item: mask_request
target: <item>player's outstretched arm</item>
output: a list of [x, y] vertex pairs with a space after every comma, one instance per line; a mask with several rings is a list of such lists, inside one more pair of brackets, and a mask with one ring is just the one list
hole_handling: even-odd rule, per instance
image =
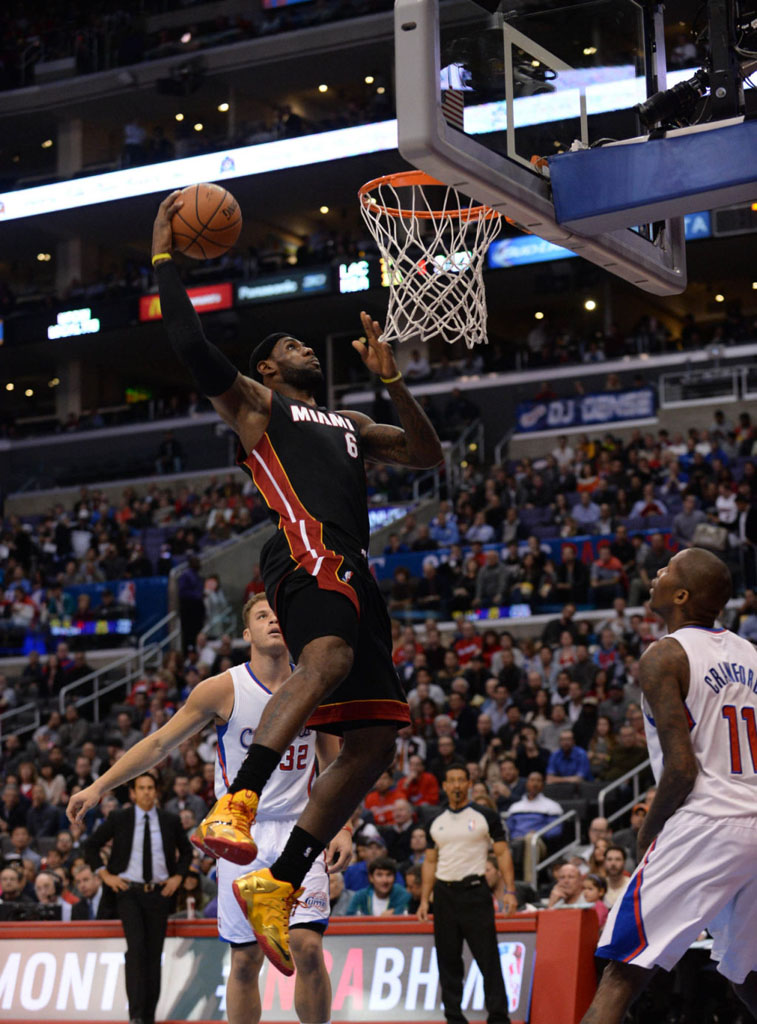
[[664, 766], [653, 801], [638, 836], [638, 849], [640, 857], [669, 819], [682, 804], [693, 788], [698, 771], [698, 767], [691, 742], [689, 723], [684, 702], [689, 682], [689, 668], [687, 656], [678, 642], [669, 637], [654, 642], [645, 652], [640, 662], [640, 684], [651, 711], [659, 737], [664, 761]]
[[261, 384], [242, 374], [215, 345], [210, 344], [205, 336], [198, 316], [189, 299], [171, 255], [173, 247], [171, 220], [182, 204], [179, 191], [174, 191], [161, 203], [153, 226], [152, 255], [160, 296], [162, 317], [172, 346], [178, 357], [191, 373], [197, 390], [208, 397], [219, 414], [239, 435], [247, 447], [254, 446], [265, 428], [270, 408], [270, 391]]
[[398, 370], [390, 344], [381, 339], [381, 326], [364, 312], [360, 315], [367, 342], [353, 341], [352, 345], [360, 355], [367, 368], [378, 375], [386, 385], [399, 416], [401, 428], [384, 424], [377, 424], [365, 414], [352, 411], [345, 412], [358, 426], [365, 455], [373, 460], [394, 463], [420, 469], [431, 469], [443, 462], [443, 451], [437, 434], [425, 413], [406, 386]]
[[66, 809], [67, 816], [71, 822], [81, 822], [86, 812], [97, 804], [105, 793], [131, 780], [161, 761], [185, 740], [194, 735], [214, 716], [229, 718], [233, 703], [233, 686], [229, 672], [202, 681], [190, 694], [185, 704], [160, 728], [134, 745], [110, 768], [92, 784], [71, 797]]

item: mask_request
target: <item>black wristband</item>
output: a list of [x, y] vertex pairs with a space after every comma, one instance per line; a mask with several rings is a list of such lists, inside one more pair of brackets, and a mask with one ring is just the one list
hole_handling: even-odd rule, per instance
[[233, 385], [239, 371], [215, 345], [210, 344], [205, 336], [198, 316], [190, 301], [175, 264], [172, 260], [161, 260], [155, 266], [155, 273], [159, 288], [162, 316], [172, 346], [178, 357], [191, 373], [197, 390], [209, 397], [221, 395]]

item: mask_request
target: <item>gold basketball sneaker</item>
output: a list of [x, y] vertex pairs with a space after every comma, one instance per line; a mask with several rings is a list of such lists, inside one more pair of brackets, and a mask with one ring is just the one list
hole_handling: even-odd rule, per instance
[[294, 974], [294, 970], [289, 941], [289, 919], [293, 909], [304, 890], [300, 888], [295, 890], [291, 884], [274, 878], [268, 868], [244, 874], [233, 882], [233, 891], [238, 903], [246, 916], [264, 953], [277, 969], [287, 976]]
[[214, 857], [219, 857], [241, 865], [247, 864], [253, 861], [257, 855], [257, 847], [250, 833], [251, 827], [255, 820], [258, 804], [258, 796], [250, 790], [241, 790], [235, 793], [228, 793], [219, 799], [192, 835], [191, 840], [195, 846]]

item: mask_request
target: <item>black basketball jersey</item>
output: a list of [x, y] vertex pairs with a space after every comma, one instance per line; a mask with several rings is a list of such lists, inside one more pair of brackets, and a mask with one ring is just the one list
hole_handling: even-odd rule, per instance
[[298, 567], [304, 568], [330, 590], [345, 556], [358, 557], [368, 551], [369, 535], [365, 470], [358, 427], [347, 416], [286, 397], [273, 390], [269, 423], [266, 432], [250, 453], [240, 459], [240, 465], [248, 471], [270, 510], [272, 518], [279, 528], [276, 538], [264, 555], [264, 579]]

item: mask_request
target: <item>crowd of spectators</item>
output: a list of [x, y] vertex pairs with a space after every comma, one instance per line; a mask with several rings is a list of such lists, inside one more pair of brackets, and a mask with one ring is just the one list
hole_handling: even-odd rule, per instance
[[[602, 621], [587, 620], [569, 603], [535, 635], [518, 641], [505, 629], [478, 630], [464, 619], [453, 634], [442, 634], [433, 619], [415, 628], [393, 620], [394, 660], [408, 695], [413, 723], [399, 733], [394, 766], [382, 775], [355, 814], [355, 862], [332, 882], [332, 900], [346, 913], [414, 912], [420, 895], [420, 868], [427, 842], [426, 826], [444, 799], [442, 786], [448, 765], [466, 764], [471, 780], [471, 799], [499, 813], [506, 827], [516, 867], [521, 905], [572, 906], [582, 899], [611, 906], [635, 862], [635, 837], [653, 793], [646, 793], [613, 829], [595, 813], [599, 789], [643, 765], [647, 757], [638, 675], [639, 656], [649, 642], [662, 633], [662, 623], [651, 613], [630, 617], [621, 598]], [[60, 713], [58, 696], [63, 685], [88, 673], [85, 653], [72, 656], [64, 643], [46, 660], [33, 651], [14, 685], [0, 676], [0, 708], [31, 698], [44, 708], [43, 723], [32, 735], [6, 735], [2, 746], [0, 822], [4, 867], [22, 872], [30, 896], [39, 870], [57, 873], [69, 893], [85, 835], [114, 808], [129, 800], [126, 786], [105, 797], [80, 828], [67, 825], [63, 813], [67, 798], [102, 772], [138, 740], [163, 725], [201, 680], [239, 661], [229, 633], [214, 639], [202, 630], [181, 651], [167, 652], [161, 665], [144, 673], [98, 725], [71, 703]], [[186, 742], [158, 768], [164, 804], [179, 813], [189, 833], [213, 802], [214, 728]], [[200, 894], [200, 905], [213, 894], [214, 863], [196, 856], [191, 889]], [[563, 853], [555, 869], [533, 889], [534, 859], [556, 849]], [[580, 813], [586, 844], [569, 846], [572, 830], [557, 821], [568, 808]], [[634, 800], [631, 785], [620, 785], [610, 809]], [[753, 592], [737, 613], [745, 620], [756, 615]], [[607, 887], [600, 897], [590, 899], [584, 884], [591, 875], [595, 890]], [[494, 899], [501, 880], [493, 863], [490, 881]], [[261, 590], [260, 575], [249, 584], [248, 594]], [[620, 865], [614, 863], [613, 849], [622, 851]], [[652, 781], [644, 770], [641, 792]], [[534, 847], [532, 833], [545, 829]]]
[[[697, 543], [717, 551], [731, 565], [738, 589], [755, 586], [755, 543], [757, 539], [757, 434], [748, 411], [739, 413], [732, 422], [718, 409], [708, 429], [692, 427], [685, 436], [661, 430], [656, 435], [636, 429], [625, 442], [608, 433], [599, 441], [584, 436], [574, 448], [561, 436], [548, 454], [484, 468], [468, 464], [459, 486], [426, 526], [409, 514], [390, 537], [383, 554], [391, 558], [392, 578], [383, 582], [389, 609], [397, 618], [417, 619], [428, 616], [446, 620], [453, 614], [510, 605], [526, 605], [535, 612], [567, 601], [603, 609], [624, 598], [636, 607], [644, 601], [651, 580], [675, 550]], [[410, 553], [423, 553], [422, 574], [414, 576], [401, 558]], [[576, 538], [599, 537], [595, 551]]]
[[[648, 607], [630, 614], [625, 595], [611, 596], [604, 614], [584, 614], [569, 596], [546, 624], [517, 637], [500, 625], [480, 629], [466, 617], [442, 630], [432, 608], [422, 604], [423, 622], [404, 622], [404, 608], [392, 608], [393, 658], [411, 704], [412, 723], [398, 735], [395, 761], [355, 812], [353, 863], [329, 879], [332, 914], [395, 916], [417, 912], [429, 821], [445, 803], [443, 786], [446, 767], [463, 763], [470, 774], [470, 799], [501, 816], [514, 858], [519, 908], [594, 908], [601, 928], [613, 903], [622, 896], [637, 860], [636, 837], [653, 798], [638, 678], [640, 655], [664, 628]], [[47, 657], [32, 652], [18, 679], [0, 678], [0, 711], [32, 698], [44, 709], [42, 724], [32, 734], [4, 735], [0, 760], [0, 919], [74, 919], [92, 916], [101, 883], [81, 856], [86, 837], [106, 815], [130, 800], [127, 786], [105, 796], [81, 826], [70, 826], [63, 811], [70, 795], [93, 780], [139, 739], [163, 725], [201, 680], [242, 660], [229, 634], [210, 636], [200, 623], [178, 651], [167, 653], [161, 665], [146, 672], [97, 724], [71, 703], [60, 712], [60, 689], [89, 671], [85, 652], [70, 653], [65, 643]], [[507, 544], [502, 532], [534, 503], [527, 499], [548, 483], [547, 462], [591, 487], [585, 493], [617, 514], [619, 473], [639, 477], [639, 501], [651, 504], [648, 515], [668, 514], [677, 493], [681, 504], [666, 531], [679, 544], [690, 543], [699, 520], [734, 535], [728, 509], [752, 509], [756, 480], [752, 462], [736, 479], [740, 445], [755, 444], [747, 421], [740, 420], [735, 433], [721, 415], [710, 430], [694, 432], [685, 440], [634, 436], [622, 446], [583, 441], [573, 452], [563, 438], [546, 459], [483, 470], [473, 466], [425, 531], [410, 519], [401, 543], [439, 544], [428, 550], [441, 567], [470, 552], [485, 581], [496, 575], [494, 596], [510, 600], [514, 589], [504, 557], [467, 533], [474, 526], [498, 524], [495, 540]], [[158, 767], [163, 806], [177, 813], [189, 834], [213, 802], [215, 728], [185, 742]], [[216, 916], [215, 864], [198, 853], [179, 892], [178, 916]], [[126, 495], [111, 519], [153, 516], [175, 522], [183, 503], [157, 486], [148, 496]], [[215, 510], [233, 521], [246, 496], [227, 481], [195, 499], [206, 521]], [[731, 612], [728, 625], [757, 640], [757, 598], [749, 588]], [[107, 518], [101, 494], [84, 490], [79, 501], [93, 535]], [[620, 783], [604, 804], [608, 813], [627, 807], [612, 823], [597, 814], [599, 790], [638, 770], [638, 798], [632, 784]], [[495, 910], [503, 910], [504, 881], [493, 856], [485, 871]], [[204, 583], [192, 558], [185, 593], [205, 603]], [[625, 582], [656, 572], [652, 562], [636, 562], [636, 552]], [[653, 539], [647, 552], [664, 564], [672, 548]], [[580, 818], [581, 840], [575, 843], [572, 823], [558, 821], [569, 810]], [[533, 543], [522, 532], [514, 548], [536, 557]], [[69, 533], [80, 522], [78, 506], [66, 517]], [[246, 594], [263, 590], [257, 567]], [[573, 579], [582, 552], [566, 558]], [[547, 871], [536, 866], [547, 854], [558, 855]], [[474, 608], [477, 579], [466, 591]], [[569, 493], [559, 479], [553, 495]], [[714, 513], [702, 499], [714, 493]], [[606, 536], [618, 539], [617, 519]]]
[[[36, 3], [32, 9], [19, 2], [6, 3], [0, 16], [0, 89], [11, 89], [33, 84], [34, 66], [39, 62], [75, 58], [76, 74], [86, 74], [173, 56], [191, 59], [208, 48], [390, 9], [389, 0], [321, 0], [314, 4], [250, 8], [243, 14], [212, 14], [212, 4], [204, 3], [201, 14], [193, 13], [194, 4], [172, 4], [154, 0], [142, 0], [137, 8], [108, 4], [71, 3], [64, 10], [56, 3]], [[146, 18], [180, 6], [187, 16], [170, 28], [148, 31]], [[191, 65], [184, 73], [185, 78], [193, 73]]]
[[[22, 518], [13, 514], [3, 521], [0, 531], [0, 645], [20, 645], [38, 631], [51, 643], [46, 631], [53, 620], [105, 621], [135, 618], [136, 592], [134, 582], [142, 577], [167, 576], [173, 567], [197, 555], [209, 545], [223, 542], [251, 528], [266, 517], [266, 510], [252, 485], [240, 474], [230, 474], [224, 479], [212, 478], [203, 488], [173, 488], [154, 483], [141, 493], [128, 486], [116, 502], [100, 490], [83, 487], [70, 508], [58, 503], [42, 516]], [[200, 582], [207, 618], [223, 622], [227, 603], [217, 577], [209, 577]], [[88, 584], [101, 584], [95, 595], [76, 588]]]
[[[63, 11], [57, 3], [37, 3], [32, 10], [17, 1], [5, 4], [0, 19], [0, 39], [3, 43], [0, 67], [0, 90], [32, 84], [33, 67], [38, 62], [74, 57], [77, 75], [168, 57], [193, 55], [212, 47], [391, 9], [389, 0], [320, 0], [316, 3], [251, 7], [242, 14], [227, 15], [213, 12], [213, 3], [204, 2], [202, 12], [193, 10], [200, 2], [169, 3], [164, 0], [142, 0], [137, 9], [111, 4], [72, 3]], [[677, 68], [692, 66], [700, 59], [696, 45], [687, 34], [679, 31], [669, 42], [669, 66]], [[187, 17], [172, 27], [149, 32], [145, 20], [151, 15], [164, 13], [173, 9], [181, 9]], [[601, 57], [605, 63], [627, 63], [630, 59], [626, 46], [606, 41]]]
[[[757, 333], [757, 321], [742, 313], [739, 304], [729, 305], [723, 318], [704, 323], [698, 322], [691, 312], [683, 317], [680, 330], [675, 334], [662, 322], [653, 315], [645, 314], [629, 328], [624, 329], [617, 323], [611, 324], [608, 330], [587, 333], [578, 323], [546, 316], [534, 325], [520, 344], [520, 363], [530, 368], [559, 365], [596, 364], [630, 355], [651, 355], [669, 352], [701, 350], [707, 346], [716, 349], [753, 339]], [[582, 391], [580, 379], [576, 390]]]
[[[608, 782], [647, 759], [642, 725], [638, 721], [637, 649], [631, 623], [620, 605], [601, 626], [584, 630], [571, 605], [538, 638], [517, 644], [510, 634], [490, 631], [481, 636], [466, 621], [446, 646], [432, 621], [417, 629], [399, 627], [393, 656], [408, 693], [414, 723], [399, 734], [395, 766], [381, 776], [355, 815], [355, 862], [332, 882], [332, 897], [346, 913], [399, 912], [416, 909], [420, 893], [420, 870], [427, 841], [425, 826], [442, 801], [445, 766], [463, 762], [471, 774], [471, 798], [499, 812], [508, 828], [521, 881], [528, 833], [562, 814], [562, 806], [543, 792], [558, 783], [563, 794], [587, 786], [594, 801], [597, 781]], [[47, 661], [32, 653], [15, 688], [0, 679], [0, 696], [13, 690], [17, 700], [32, 697], [46, 709], [42, 724], [31, 736], [6, 735], [2, 747], [0, 829], [5, 868], [19, 874], [28, 895], [39, 898], [39, 871], [58, 874], [68, 900], [78, 873], [82, 842], [102, 818], [129, 799], [126, 786], [105, 797], [81, 827], [68, 825], [63, 814], [67, 798], [108, 767], [138, 740], [163, 724], [201, 679], [229, 667], [235, 660], [230, 635], [214, 640], [201, 632], [185, 650], [169, 652], [160, 666], [142, 676], [103, 722], [95, 725], [71, 703], [59, 713], [57, 676], [70, 680], [88, 668], [83, 653], [73, 662], [65, 643]], [[189, 833], [213, 802], [214, 728], [182, 744], [159, 768], [164, 805], [179, 814]], [[214, 866], [197, 855], [192, 887], [202, 903], [213, 894]], [[593, 853], [575, 849], [569, 863], [606, 875]], [[3, 900], [15, 899], [12, 876], [2, 876]], [[539, 896], [523, 885], [522, 902], [539, 902]], [[563, 846], [559, 824], [545, 841]], [[494, 896], [501, 880], [493, 869], [491, 883]]]

